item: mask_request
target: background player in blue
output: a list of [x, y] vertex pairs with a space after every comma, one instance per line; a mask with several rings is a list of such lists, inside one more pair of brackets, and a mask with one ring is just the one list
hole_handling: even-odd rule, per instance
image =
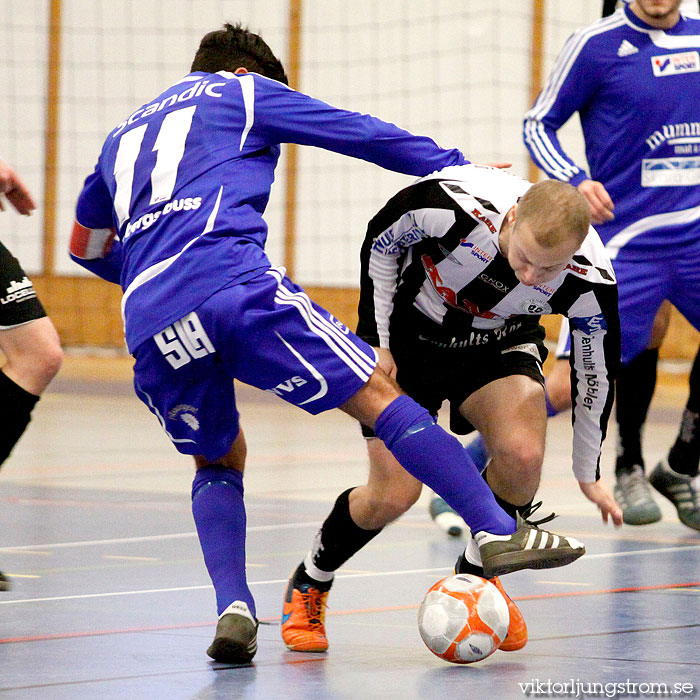
[[[616, 466], [618, 478], [616, 494], [625, 510], [625, 522], [642, 524], [660, 518], [660, 511], [651, 498], [644, 478], [640, 431], [653, 389], [654, 351], [648, 349], [655, 314], [665, 299], [671, 301], [696, 328], [700, 328], [700, 84], [700, 16], [680, 13], [680, 0], [636, 0], [608, 17], [575, 32], [566, 43], [541, 94], [525, 118], [524, 139], [535, 162], [551, 176], [577, 186], [588, 198], [597, 228], [613, 261], [619, 288], [623, 370], [618, 385], [618, 421], [623, 428], [620, 453]], [[670, 453], [650, 474], [650, 483], [675, 504], [682, 522], [700, 530], [700, 485], [697, 474], [700, 451], [698, 370], [691, 373], [691, 393], [681, 433]], [[555, 133], [575, 112], [579, 112], [591, 175], [565, 155]], [[653, 383], [635, 381], [640, 369]]]
[[544, 534], [536, 550], [526, 542], [534, 527], [503, 512], [458, 442], [436, 425], [429, 413], [412, 401], [377, 367], [375, 351], [312, 301], [278, 269], [271, 266], [264, 252], [266, 228], [263, 218], [282, 141], [313, 145], [364, 159], [407, 174], [424, 175], [443, 166], [466, 163], [460, 151], [439, 149], [429, 138], [418, 137], [372, 117], [337, 109], [287, 87], [283, 67], [259, 36], [229, 24], [203, 37], [189, 75], [131, 114], [107, 136], [94, 173], [88, 177], [79, 198], [71, 250], [75, 260], [124, 288], [122, 306], [127, 344], [135, 359], [135, 391], [160, 421], [178, 450], [194, 456], [197, 470], [192, 489], [192, 508], [205, 561], [213, 582], [220, 616], [209, 654], [218, 661], [248, 662], [257, 650], [257, 621], [245, 571], [245, 514], [242, 477], [246, 448], [237, 413], [232, 378], [282, 394], [286, 400], [314, 414], [337, 406], [374, 429], [407, 471], [442, 494], [476, 531], [485, 566], [503, 574], [519, 568], [561, 566], [584, 554], [584, 546], [573, 539]]
[[[32, 412], [42, 393], [59, 370], [62, 360], [62, 352], [58, 335], [51, 321], [47, 316], [32, 284], [17, 260], [4, 245], [0, 242], [0, 349], [6, 360], [0, 372], [0, 466], [4, 463], [29, 424]], [[32, 196], [14, 169], [0, 159], [0, 211], [4, 210], [3, 195], [19, 214], [28, 215], [36, 208]], [[0, 590], [10, 589], [10, 581], [0, 571]]]

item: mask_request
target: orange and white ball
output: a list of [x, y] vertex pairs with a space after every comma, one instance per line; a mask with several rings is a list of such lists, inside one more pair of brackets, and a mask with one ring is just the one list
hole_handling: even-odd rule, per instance
[[510, 620], [507, 602], [498, 589], [487, 580], [470, 574], [458, 574], [441, 579], [429, 589], [419, 609], [418, 622], [421, 637], [426, 645], [435, 655], [449, 662], [463, 664], [479, 661], [487, 657], [497, 649], [506, 636]]

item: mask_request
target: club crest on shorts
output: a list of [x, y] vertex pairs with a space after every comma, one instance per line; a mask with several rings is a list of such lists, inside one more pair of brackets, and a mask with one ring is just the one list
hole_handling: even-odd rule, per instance
[[195, 407], [185, 404], [180, 404], [171, 409], [168, 414], [168, 418], [171, 420], [175, 420], [179, 419], [194, 431], [198, 431], [200, 427], [200, 423], [196, 416], [197, 410]]

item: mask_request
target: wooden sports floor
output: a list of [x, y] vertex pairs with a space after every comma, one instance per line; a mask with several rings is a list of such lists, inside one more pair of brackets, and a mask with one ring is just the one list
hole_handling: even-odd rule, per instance
[[[642, 528], [605, 526], [580, 493], [570, 471], [570, 416], [558, 416], [550, 422], [542, 489], [543, 511], [560, 513], [552, 528], [585, 541], [588, 554], [573, 565], [556, 570], [519, 572], [503, 579], [528, 621], [530, 641], [521, 652], [497, 652], [482, 663], [455, 667], [433, 656], [419, 639], [416, 621], [417, 607], [429, 585], [449, 572], [463, 544], [438, 531], [428, 517], [425, 500], [383, 533], [341, 570], [331, 593], [327, 628], [331, 646], [328, 654], [301, 654], [285, 650], [278, 629], [286, 578], [308, 550], [315, 532], [339, 491], [363, 481], [366, 471], [363, 442], [353, 421], [339, 413], [312, 418], [274, 397], [241, 387], [239, 401], [249, 446], [246, 491], [248, 511], [248, 572], [261, 620], [258, 655], [249, 667], [218, 665], [205, 656], [216, 622], [214, 595], [199, 551], [189, 504], [192, 465], [174, 451], [156, 421], [131, 393], [128, 362], [120, 358], [80, 359], [70, 359], [36, 410], [33, 423], [0, 475], [0, 568], [12, 578], [13, 590], [0, 593], [0, 700], [160, 700], [238, 698], [313, 700], [567, 697], [661, 697], [652, 691], [666, 689], [670, 697], [693, 697], [700, 686], [700, 535], [680, 524], [672, 506], [658, 498], [664, 517], [660, 523]], [[683, 382], [671, 379], [658, 390], [645, 437], [648, 466], [653, 466], [673, 441], [685, 395]], [[614, 444], [605, 444], [604, 472], [612, 473]]]

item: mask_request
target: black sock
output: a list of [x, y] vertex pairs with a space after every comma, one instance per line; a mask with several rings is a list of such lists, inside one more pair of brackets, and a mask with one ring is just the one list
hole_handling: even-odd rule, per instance
[[689, 382], [690, 394], [682, 418], [678, 436], [668, 455], [669, 466], [678, 473], [693, 477], [697, 475], [700, 457], [700, 351], [696, 355], [690, 375]]
[[[524, 511], [532, 505], [532, 499], [527, 503], [523, 505], [517, 506], [507, 501], [494, 492], [493, 494], [497, 503], [508, 515], [514, 519], [516, 519], [516, 514]], [[487, 478], [488, 468], [482, 473], [483, 478], [489, 483]], [[471, 571], [462, 573], [472, 573]], [[492, 486], [491, 489], [493, 491]]]
[[366, 530], [358, 526], [352, 519], [349, 507], [349, 494], [354, 489], [350, 488], [339, 495], [331, 512], [326, 519], [317, 536], [312, 553], [312, 559], [314, 566], [325, 572], [332, 572], [336, 570], [377, 535], [382, 529]]
[[0, 371], [0, 427], [0, 466], [7, 459], [15, 445], [25, 430], [30, 421], [31, 412], [40, 397], [29, 393], [9, 378], [4, 372]]
[[640, 465], [644, 470], [644, 462], [642, 457], [641, 434], [656, 384], [656, 371], [658, 356], [658, 349], [647, 349], [626, 365], [621, 368], [617, 381], [616, 412], [619, 438], [615, 474], [631, 470], [634, 465]]

